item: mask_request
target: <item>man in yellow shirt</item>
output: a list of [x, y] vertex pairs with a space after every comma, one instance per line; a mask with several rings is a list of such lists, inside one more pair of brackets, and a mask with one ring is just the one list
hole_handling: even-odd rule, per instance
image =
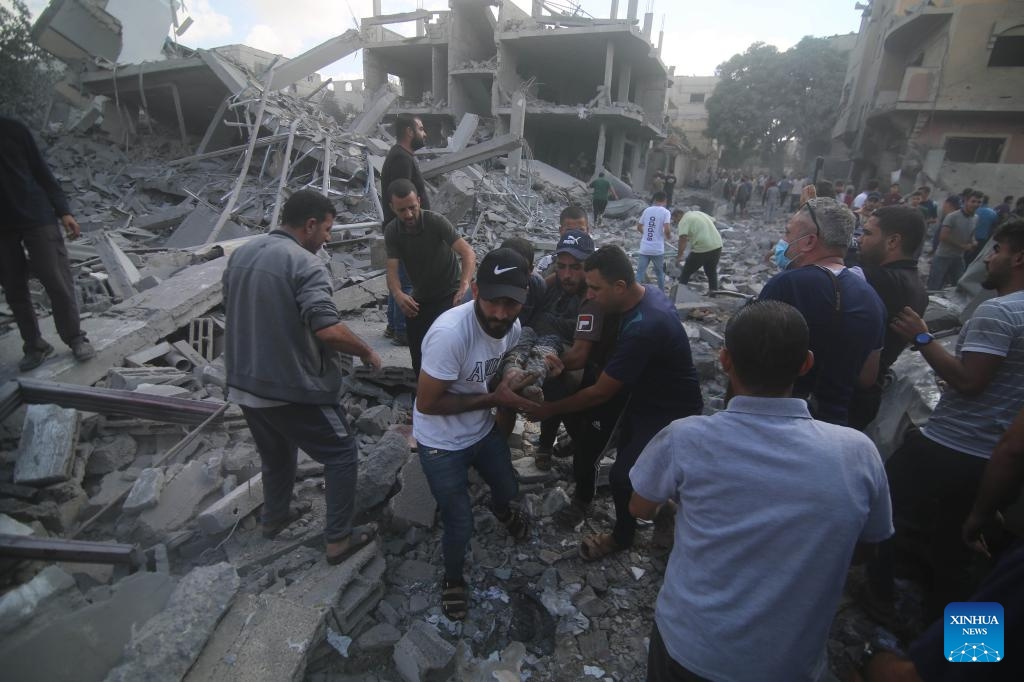
[[691, 250], [684, 262], [680, 260], [678, 264], [683, 269], [678, 282], [687, 284], [691, 276], [699, 269], [703, 267], [709, 286], [709, 291], [718, 290], [717, 268], [722, 251], [722, 239], [712, 218], [695, 207], [683, 207], [675, 211], [672, 216], [673, 222], [677, 222], [678, 232], [678, 257], [681, 259], [689, 242]]

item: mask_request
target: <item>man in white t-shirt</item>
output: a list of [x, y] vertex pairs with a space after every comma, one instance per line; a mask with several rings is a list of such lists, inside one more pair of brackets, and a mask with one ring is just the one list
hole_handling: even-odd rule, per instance
[[[518, 340], [522, 329], [517, 317], [527, 296], [530, 265], [513, 249], [497, 249], [484, 256], [472, 287], [475, 300], [446, 311], [432, 325], [423, 342], [423, 356], [414, 409], [414, 432], [423, 471], [441, 512], [444, 529], [442, 544], [445, 572], [442, 588], [442, 607], [448, 619], [464, 619], [468, 606], [468, 592], [463, 576], [465, 554], [473, 529], [472, 501], [468, 490], [468, 470], [472, 465], [491, 489], [492, 511], [517, 542], [528, 536], [528, 519], [509, 504], [519, 491], [506, 436], [515, 420], [515, 410], [534, 408], [536, 404], [517, 395], [507, 381], [499, 381], [498, 369], [502, 357]], [[500, 430], [498, 421], [510, 428]]]
[[641, 238], [636, 276], [637, 283], [643, 284], [646, 280], [648, 265], [653, 263], [659, 289], [664, 290], [664, 269], [663, 264], [665, 245], [665, 240], [671, 238], [672, 223], [671, 214], [666, 207], [666, 195], [662, 190], [653, 194], [653, 205], [645, 209], [636, 227], [637, 231], [641, 233]]
[[872, 179], [867, 182], [864, 190], [853, 199], [852, 208], [855, 211], [861, 209], [864, 205], [868, 198], [869, 194], [878, 191], [879, 183], [878, 179]]

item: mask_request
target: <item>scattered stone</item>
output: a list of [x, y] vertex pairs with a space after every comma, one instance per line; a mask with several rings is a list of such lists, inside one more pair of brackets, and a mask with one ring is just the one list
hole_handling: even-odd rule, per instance
[[585, 660], [596, 661], [602, 661], [610, 655], [610, 649], [607, 634], [602, 630], [594, 630], [594, 631], [577, 636], [577, 642], [581, 653]]
[[79, 424], [79, 413], [73, 409], [64, 409], [54, 405], [34, 405], [27, 406], [19, 449], [19, 454], [14, 471], [14, 484], [40, 486], [68, 480], [72, 474]]
[[428, 582], [433, 581], [437, 573], [437, 566], [420, 560], [412, 559], [402, 561], [393, 572], [391, 578], [394, 583], [400, 585], [407, 585], [415, 583]]
[[409, 526], [432, 528], [435, 524], [436, 509], [437, 505], [421, 466], [418, 453], [412, 451], [398, 475], [398, 480], [401, 487], [399, 491], [387, 504], [396, 530]]
[[219, 472], [219, 461], [214, 462], [210, 455], [200, 460], [193, 460], [186, 465], [171, 479], [166, 483], [156, 506], [142, 512], [139, 518], [139, 527], [149, 535], [158, 537], [170, 531], [176, 530], [194, 518], [202, 501], [210, 494], [220, 489], [221, 479]]
[[198, 567], [189, 572], [176, 587], [164, 609], [134, 633], [125, 653], [124, 661], [108, 675], [107, 682], [127, 682], [143, 679], [155, 682], [181, 680], [200, 654], [213, 630], [233, 599], [240, 585], [240, 580], [234, 568], [225, 562], [214, 565]]
[[384, 501], [396, 482], [398, 472], [409, 456], [410, 450], [406, 436], [399, 429], [391, 429], [364, 455], [359, 458], [356, 510], [357, 514], [371, 508]]
[[454, 672], [454, 647], [442, 638], [434, 627], [422, 621], [415, 621], [395, 647], [393, 657], [397, 670], [406, 682], [426, 682], [434, 680], [447, 680]]
[[601, 570], [597, 569], [587, 570], [586, 577], [587, 584], [597, 592], [604, 593], [608, 588], [608, 583], [607, 578]]
[[373, 436], [381, 436], [386, 432], [393, 421], [393, 411], [391, 407], [387, 405], [376, 405], [362, 412], [356, 421], [356, 428], [361, 432]]
[[111, 439], [106, 439], [93, 443], [94, 447], [88, 459], [86, 470], [86, 475], [101, 475], [116, 471], [130, 464], [135, 458], [138, 446], [134, 438], [126, 434], [119, 434]]
[[373, 651], [391, 649], [401, 638], [401, 632], [390, 623], [380, 623], [363, 633], [355, 642], [361, 651]]
[[520, 458], [512, 462], [514, 468], [520, 483], [537, 483], [550, 481], [556, 479], [558, 475], [554, 470], [545, 471], [537, 468], [534, 463], [533, 458]]
[[0, 535], [26, 536], [30, 536], [35, 533], [32, 528], [16, 520], [5, 514], [0, 514]]
[[594, 666], [584, 665], [584, 676], [591, 677], [602, 678], [606, 675], [605, 671], [601, 668]]
[[39, 607], [56, 595], [74, 586], [75, 582], [73, 577], [57, 566], [51, 565], [45, 568], [31, 580], [0, 596], [0, 634], [5, 634], [20, 626], [31, 618]]
[[201, 513], [197, 519], [200, 530], [207, 535], [214, 535], [229, 530], [241, 519], [249, 515], [263, 504], [262, 471], [223, 497]]
[[156, 506], [159, 501], [161, 492], [165, 482], [165, 476], [163, 468], [147, 468], [142, 470], [132, 486], [131, 490], [123, 505], [122, 509], [127, 513], [136, 513]]
[[409, 601], [408, 610], [410, 614], [416, 615], [424, 611], [429, 607], [430, 603], [427, 597], [421, 594], [413, 594]]
[[328, 627], [326, 637], [328, 644], [338, 652], [342, 657], [347, 658], [349, 654], [349, 649], [353, 641], [351, 637], [341, 635], [333, 630], [332, 628]]
[[637, 567], [630, 567], [630, 570], [635, 580], [640, 580], [645, 574], [645, 570]]
[[549, 517], [571, 504], [571, 501], [567, 493], [560, 487], [556, 487], [545, 494], [540, 510], [543, 515]]

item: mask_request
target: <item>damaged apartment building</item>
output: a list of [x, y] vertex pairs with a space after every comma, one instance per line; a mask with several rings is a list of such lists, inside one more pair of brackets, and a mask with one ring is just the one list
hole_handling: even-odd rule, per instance
[[[625, 19], [617, 19], [619, 0], [611, 1], [610, 18], [592, 18], [574, 7], [535, 0], [530, 15], [508, 0], [450, 0], [447, 11], [423, 10], [402, 14], [380, 16], [380, 1], [376, 0], [374, 16], [362, 19], [364, 86], [368, 101], [390, 82], [398, 82], [401, 95], [391, 113], [407, 113], [421, 117], [431, 139], [448, 136], [466, 113], [494, 119], [499, 133], [521, 133], [533, 158], [588, 180], [598, 166], [616, 175], [642, 180], [648, 151], [664, 134], [666, 93], [671, 71], [660, 60], [660, 46], [651, 42], [653, 14], [648, 12], [638, 26], [638, 0], [628, 0]], [[414, 20], [417, 35], [407, 38], [387, 26]], [[525, 118], [517, 115], [516, 98], [525, 95]]]
[[857, 43], [851, 55], [834, 137], [836, 156], [845, 153], [854, 161], [853, 178], [862, 182], [871, 177], [887, 179], [898, 170], [906, 189], [911, 183], [935, 185], [945, 190], [958, 192], [966, 186], [981, 188], [993, 198], [1019, 194], [1024, 174], [1024, 3], [1010, 0], [874, 0], [865, 7]]

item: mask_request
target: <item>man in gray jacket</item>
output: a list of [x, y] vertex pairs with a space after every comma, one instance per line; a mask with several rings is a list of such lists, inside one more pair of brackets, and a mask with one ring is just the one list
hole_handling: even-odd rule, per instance
[[339, 402], [342, 379], [338, 353], [357, 355], [366, 366], [381, 367], [378, 354], [342, 323], [332, 298], [333, 288], [326, 266], [315, 254], [329, 238], [336, 211], [330, 200], [313, 191], [303, 190], [293, 194], [284, 206], [281, 228], [248, 242], [233, 253], [222, 277], [226, 315], [225, 360], [230, 400], [240, 405], [255, 440], [262, 464], [264, 499], [262, 530], [264, 537], [273, 538], [298, 516], [290, 510], [298, 447], [323, 465], [326, 489], [326, 552], [328, 564], [338, 564], [367, 543], [375, 536], [372, 526], [352, 528], [357, 470], [357, 445], [349, 430], [347, 416]]

